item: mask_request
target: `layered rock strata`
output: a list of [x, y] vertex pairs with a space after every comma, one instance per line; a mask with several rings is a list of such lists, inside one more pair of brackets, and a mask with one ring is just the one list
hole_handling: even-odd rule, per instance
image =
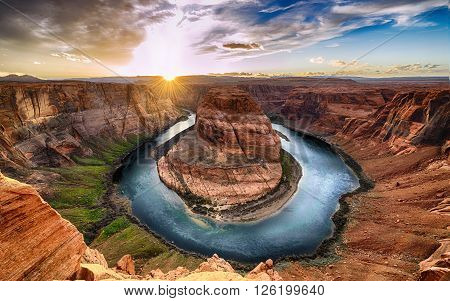
[[148, 86], [128, 84], [111, 84], [80, 82], [47, 82], [43, 83], [14, 83], [0, 84], [0, 167], [35, 166], [61, 166], [73, 164], [71, 156], [75, 154], [80, 156], [93, 154], [89, 144], [92, 140], [122, 138], [132, 135], [144, 134], [151, 135], [172, 124], [181, 116], [180, 112], [172, 103], [170, 99], [156, 97]]
[[0, 280], [63, 280], [72, 276], [79, 268], [82, 256], [86, 248], [82, 234], [70, 223], [64, 219], [42, 199], [33, 187], [8, 178], [0, 174]]
[[246, 92], [233, 87], [211, 88], [198, 107], [195, 128], [183, 136], [178, 143], [163, 156], [158, 162], [158, 169], [160, 177], [167, 186], [175, 190], [189, 199], [195, 199], [203, 205], [208, 205], [216, 209], [222, 210], [234, 205], [239, 205], [257, 200], [275, 190], [281, 181], [282, 175], [280, 139], [271, 127], [270, 121], [263, 113], [260, 107]]

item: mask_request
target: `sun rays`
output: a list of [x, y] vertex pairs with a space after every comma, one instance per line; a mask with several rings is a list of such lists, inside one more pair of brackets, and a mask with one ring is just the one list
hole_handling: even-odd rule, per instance
[[163, 75], [150, 85], [154, 93], [157, 97], [165, 99], [168, 98], [172, 100], [177, 99], [183, 96], [188, 90], [187, 86], [185, 86], [180, 78], [173, 74], [168, 73]]

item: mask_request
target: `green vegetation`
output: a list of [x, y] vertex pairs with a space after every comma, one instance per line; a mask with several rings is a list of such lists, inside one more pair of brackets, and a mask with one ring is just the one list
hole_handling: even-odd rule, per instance
[[112, 222], [102, 229], [99, 235], [96, 239], [95, 241], [98, 245], [99, 244], [105, 241], [113, 235], [125, 229], [131, 225], [130, 221], [125, 217], [123, 216], [116, 219]]
[[[168, 251], [168, 247], [151, 234], [134, 224], [129, 224], [127, 227], [113, 234], [109, 237], [105, 239], [105, 236], [101, 236], [104, 232], [103, 230], [99, 237], [92, 242], [91, 246], [97, 249], [104, 254], [109, 264], [114, 265], [124, 254], [129, 254], [135, 258], [148, 258], [153, 257]], [[107, 228], [107, 231], [114, 230], [120, 222], [118, 224], [115, 220], [103, 229]], [[112, 224], [116, 222], [113, 226]]]
[[290, 181], [293, 176], [293, 168], [292, 164], [296, 164], [292, 161], [294, 160], [286, 151], [282, 151], [281, 154], [281, 158], [282, 174], [286, 181]]
[[52, 193], [46, 200], [65, 218], [74, 224], [84, 235], [86, 242], [103, 253], [110, 266], [114, 266], [123, 255], [130, 254], [136, 261], [137, 267], [150, 270], [160, 268], [164, 271], [174, 269], [180, 265], [194, 270], [203, 260], [199, 258], [183, 254], [178, 251], [171, 249], [164, 243], [143, 228], [133, 223], [125, 216], [115, 217], [115, 213], [109, 209], [103, 208], [101, 201], [107, 190], [107, 176], [111, 172], [115, 162], [139, 144], [140, 137], [133, 136], [122, 140], [107, 140], [98, 138], [90, 142], [89, 146], [94, 152], [93, 156], [85, 157], [73, 156], [72, 158], [76, 165], [63, 168], [50, 168], [46, 170], [60, 174], [60, 179], [54, 183]]
[[62, 177], [53, 184], [51, 195], [47, 199], [51, 206], [59, 211], [62, 216], [74, 224], [84, 236], [87, 243], [93, 240], [101, 224], [112, 214], [106, 209], [101, 207], [101, 200], [107, 190], [107, 185], [106, 180], [109, 172], [111, 172], [114, 163], [124, 155], [137, 146], [138, 142], [141, 137], [134, 135], [125, 139], [117, 140], [95, 139], [90, 142], [89, 146], [94, 152], [93, 156], [87, 157], [72, 156], [72, 158], [76, 165], [62, 168], [48, 168], [47, 170], [58, 174]]
[[67, 209], [60, 209], [59, 212], [62, 216], [72, 222], [77, 228], [80, 232], [84, 232], [90, 229], [91, 225], [96, 223], [102, 220], [106, 215], [106, 209], [100, 208], [91, 209], [83, 208], [69, 208]]
[[200, 258], [189, 255], [183, 254], [176, 250], [169, 250], [143, 263], [143, 273], [145, 274], [151, 271], [159, 268], [165, 273], [171, 270], [173, 270], [180, 266], [185, 267], [190, 270], [194, 270], [205, 260]]

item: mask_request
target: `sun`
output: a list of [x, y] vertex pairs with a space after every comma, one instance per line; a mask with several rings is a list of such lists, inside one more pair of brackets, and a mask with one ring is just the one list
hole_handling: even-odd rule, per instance
[[174, 74], [168, 73], [167, 74], [163, 74], [162, 76], [164, 79], [164, 80], [168, 81], [172, 81], [176, 79], [174, 78], [178, 77]]

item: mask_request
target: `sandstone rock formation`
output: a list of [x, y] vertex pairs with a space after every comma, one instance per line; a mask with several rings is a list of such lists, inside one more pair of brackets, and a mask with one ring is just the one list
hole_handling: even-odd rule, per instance
[[175, 122], [181, 115], [179, 110], [175, 108], [170, 99], [160, 99], [154, 96], [149, 86], [126, 84], [109, 84], [82, 82], [46, 82], [44, 83], [10, 83], [0, 84], [0, 160], [1, 166], [11, 167], [11, 161], [21, 165], [27, 164], [33, 166], [54, 166], [69, 165], [73, 163], [70, 158], [71, 154], [84, 155], [90, 155], [92, 151], [87, 143], [92, 139], [122, 137], [132, 134], [152, 134]]
[[125, 255], [117, 262], [116, 267], [117, 270], [124, 272], [128, 274], [132, 275], [136, 274], [134, 262], [131, 256], [131, 255], [126, 254], [128, 255]]
[[72, 276], [78, 269], [84, 252], [86, 248], [83, 237], [72, 224], [65, 220], [41, 198], [34, 188], [30, 186], [0, 175], [0, 280], [63, 280]]
[[84, 264], [98, 264], [104, 267], [104, 268], [108, 268], [108, 264], [103, 254], [98, 251], [98, 250], [87, 247], [82, 257], [81, 263]]
[[164, 156], [158, 162], [158, 170], [161, 178], [166, 185], [189, 198], [195, 197], [202, 200], [203, 204], [209, 204], [217, 208], [225, 208], [230, 205], [241, 204], [259, 199], [274, 190], [280, 182], [282, 174], [282, 168], [280, 162], [280, 139], [272, 129], [270, 121], [263, 113], [259, 105], [244, 91], [232, 87], [212, 88], [202, 101], [198, 108], [195, 129], [184, 135], [178, 143]]
[[384, 89], [373, 87], [363, 86], [354, 82], [347, 82], [337, 86], [321, 85], [310, 87], [299, 87], [292, 89], [281, 111], [284, 116], [296, 123], [297, 127], [312, 133], [325, 134], [336, 133], [344, 124], [346, 118], [353, 117], [366, 117], [380, 106], [394, 96], [395, 92], [390, 89]]
[[421, 272], [419, 280], [426, 281], [430, 281], [443, 280], [450, 281], [450, 238], [440, 241], [441, 245], [429, 258], [425, 260], [420, 263], [420, 270]]
[[450, 128], [450, 94], [449, 90], [432, 90], [428, 91], [414, 91], [406, 93], [399, 93], [385, 106], [381, 107], [370, 116], [365, 119], [357, 118], [347, 119], [342, 131], [342, 135], [351, 135], [354, 137], [360, 137], [367, 136], [378, 139], [384, 142], [388, 143], [393, 152], [398, 153], [402, 151], [409, 152], [413, 151], [416, 145], [444, 145], [450, 138], [449, 130]]
[[278, 281], [283, 280], [276, 271], [273, 270], [273, 261], [269, 258], [265, 263], [261, 263], [251, 271], [250, 272], [247, 276], [247, 278], [252, 280], [267, 281]]
[[221, 258], [216, 254], [215, 254], [210, 258], [208, 258], [206, 262], [201, 263], [198, 268], [194, 271], [196, 272], [211, 272], [218, 271], [234, 273], [235, 271], [231, 265], [228, 262]]

